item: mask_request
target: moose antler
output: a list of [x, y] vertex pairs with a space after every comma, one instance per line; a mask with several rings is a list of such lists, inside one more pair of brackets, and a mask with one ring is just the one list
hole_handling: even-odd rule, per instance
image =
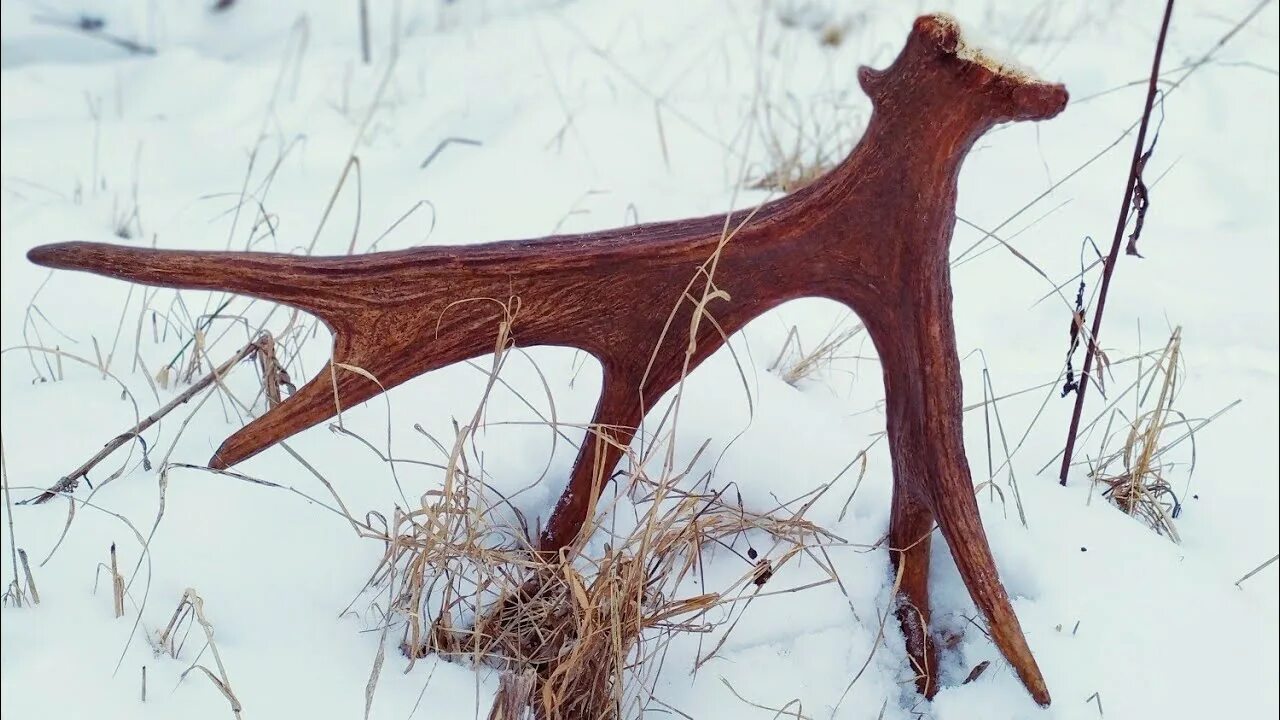
[[[334, 334], [333, 362], [291, 397], [228, 438], [209, 464], [222, 469], [422, 373], [494, 351], [494, 330], [503, 322], [520, 345], [567, 345], [591, 352], [603, 366], [603, 391], [592, 423], [601, 440], [584, 442], [568, 483], [540, 542], [545, 550], [572, 546], [647, 408], [751, 319], [789, 299], [817, 295], [846, 303], [864, 320], [882, 361], [894, 482], [890, 531], [891, 556], [902, 572], [899, 614], [923, 693], [935, 693], [936, 650], [928, 640], [929, 539], [936, 518], [976, 606], [986, 615], [995, 642], [1037, 702], [1048, 705], [1049, 694], [998, 576], [980, 520], [963, 446], [961, 380], [954, 332], [948, 258], [960, 164], [979, 135], [1002, 121], [1050, 119], [1066, 106], [1066, 90], [997, 64], [964, 43], [956, 23], [945, 15], [918, 18], [899, 58], [886, 70], [860, 69], [859, 80], [875, 109], [859, 146], [837, 167], [807, 188], [751, 211], [573, 236], [457, 247], [428, 247], [351, 257], [305, 257], [279, 254], [163, 251], [82, 242], [35, 247], [27, 256], [38, 265], [87, 271], [157, 286], [232, 291], [289, 305], [320, 317]], [[718, 292], [695, 297], [695, 282], [713, 282]], [[692, 330], [688, 343], [665, 337], [672, 328]]]

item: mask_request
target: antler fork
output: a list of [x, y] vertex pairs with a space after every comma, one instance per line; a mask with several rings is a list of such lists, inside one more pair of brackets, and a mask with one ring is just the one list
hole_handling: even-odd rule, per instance
[[[882, 361], [894, 482], [890, 531], [891, 557], [903, 570], [899, 615], [924, 694], [935, 693], [936, 651], [928, 641], [928, 543], [936, 519], [973, 599], [989, 622], [992, 637], [1037, 702], [1047, 705], [1050, 696], [1001, 583], [978, 514], [962, 436], [961, 378], [954, 334], [948, 257], [960, 164], [978, 136], [1000, 122], [1051, 118], [1066, 106], [1066, 89], [1002, 67], [964, 44], [956, 23], [944, 15], [918, 18], [899, 57], [883, 72], [862, 67], [858, 77], [875, 110], [860, 144], [839, 166], [806, 188], [752, 211], [578, 235], [457, 247], [428, 247], [351, 257], [311, 257], [258, 253], [164, 251], [88, 243], [55, 244], [34, 248], [27, 257], [41, 265], [94, 272], [144, 284], [235, 292], [286, 304], [318, 316], [334, 334], [333, 362], [286, 401], [230, 436], [209, 463], [222, 469], [422, 373], [493, 351], [494, 328], [506, 320], [518, 344], [575, 346], [596, 356], [603, 368], [603, 390], [592, 424], [607, 441], [585, 442], [540, 543], [545, 550], [573, 545], [601, 490], [649, 406], [751, 319], [791, 298], [820, 295], [847, 304], [863, 319]], [[713, 253], [716, 293], [708, 303], [691, 296], [691, 278], [705, 277]], [[692, 328], [690, 343], [669, 336], [668, 328]], [[519, 312], [512, 320], [507, 300], [518, 299]], [[739, 228], [726, 242], [723, 228]]]

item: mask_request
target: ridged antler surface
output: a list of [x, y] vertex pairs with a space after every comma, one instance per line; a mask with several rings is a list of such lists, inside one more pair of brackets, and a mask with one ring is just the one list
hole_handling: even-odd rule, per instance
[[[566, 489], [541, 539], [544, 550], [572, 545], [646, 410], [749, 320], [789, 299], [817, 295], [847, 304], [864, 320], [882, 361], [894, 482], [890, 537], [894, 564], [904, 564], [899, 613], [924, 694], [934, 694], [936, 653], [929, 640], [928, 568], [930, 536], [936, 519], [975, 603], [987, 618], [993, 639], [1039, 704], [1049, 703], [1047, 689], [999, 579], [979, 517], [962, 438], [961, 379], [953, 325], [948, 253], [954, 224], [957, 177], [962, 160], [978, 137], [999, 122], [1053, 118], [1068, 101], [1065, 89], [1000, 66], [964, 44], [954, 21], [941, 15], [918, 18], [902, 52], [886, 70], [860, 69], [859, 79], [875, 110], [860, 144], [839, 166], [807, 188], [748, 213], [662, 223], [589, 234], [458, 247], [429, 247], [351, 257], [309, 257], [275, 254], [149, 250], [83, 242], [35, 247], [28, 258], [44, 266], [88, 271], [155, 286], [230, 291], [283, 303], [316, 315], [334, 331], [333, 363], [284, 402], [228, 438], [209, 465], [227, 468], [292, 435], [425, 372], [493, 351], [498, 324], [506, 321], [517, 344], [573, 346], [592, 353], [603, 366], [603, 388], [593, 425], [608, 441], [584, 442]], [[700, 305], [710, 272], [721, 294]], [[339, 365], [357, 366], [378, 379], [376, 383]]]

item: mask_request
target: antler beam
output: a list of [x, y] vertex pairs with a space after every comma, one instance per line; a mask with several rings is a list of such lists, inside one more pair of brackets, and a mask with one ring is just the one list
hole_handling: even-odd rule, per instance
[[[899, 614], [924, 694], [936, 693], [936, 650], [929, 641], [928, 564], [934, 522], [941, 528], [972, 598], [989, 622], [991, 636], [1037, 702], [1048, 705], [1050, 696], [999, 579], [978, 512], [962, 439], [961, 377], [954, 333], [948, 255], [954, 225], [957, 178], [962, 160], [978, 137], [999, 122], [1052, 118], [1067, 104], [1066, 89], [1001, 66], [965, 44], [955, 22], [943, 15], [918, 18], [898, 59], [886, 70], [860, 69], [859, 79], [875, 110], [860, 144], [839, 166], [806, 188], [753, 211], [578, 235], [457, 247], [428, 247], [351, 257], [311, 257], [258, 253], [164, 251], [88, 243], [55, 244], [34, 248], [27, 257], [39, 265], [92, 272], [150, 285], [235, 292], [289, 305], [320, 317], [334, 334], [333, 363], [291, 397], [228, 438], [209, 465], [226, 468], [417, 375], [493, 351], [495, 330], [504, 321], [520, 345], [565, 345], [591, 352], [603, 366], [603, 390], [592, 424], [603, 440], [584, 443], [566, 489], [540, 541], [544, 550], [573, 546], [594, 508], [595, 501], [648, 408], [749, 320], [789, 299], [817, 295], [846, 303], [864, 320], [882, 361], [894, 482], [890, 534], [893, 562], [903, 568]], [[690, 291], [711, 274], [720, 293], [708, 303], [699, 303]], [[360, 373], [334, 370], [340, 365], [357, 366], [378, 379], [376, 384]], [[674, 337], [684, 328], [692, 328], [693, 338]]]

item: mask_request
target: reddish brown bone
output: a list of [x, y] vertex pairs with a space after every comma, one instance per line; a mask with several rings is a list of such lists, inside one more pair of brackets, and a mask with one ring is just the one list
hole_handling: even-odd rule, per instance
[[[894, 564], [904, 567], [899, 614], [923, 693], [934, 695], [936, 651], [929, 645], [928, 563], [931, 532], [936, 519], [976, 605], [985, 614], [994, 640], [1037, 702], [1048, 704], [1049, 694], [998, 576], [979, 517], [962, 440], [961, 381], [953, 325], [948, 261], [959, 167], [978, 136], [1000, 122], [1055, 117], [1067, 103], [1066, 89], [1006, 70], [966, 48], [952, 19], [933, 15], [918, 19], [899, 58], [883, 72], [862, 68], [858, 77], [875, 110], [860, 144], [839, 166], [810, 186], [755, 211], [634, 227], [583, 235], [458, 247], [429, 247], [352, 257], [305, 257], [275, 254], [161, 251], [80, 242], [43, 246], [29, 252], [31, 261], [51, 267], [84, 270], [151, 285], [231, 291], [283, 303], [319, 316], [334, 332], [334, 362], [363, 368], [388, 389], [425, 372], [493, 351], [496, 327], [518, 305], [511, 331], [519, 345], [568, 345], [591, 352], [603, 366], [603, 389], [593, 424], [615, 442], [584, 441], [567, 487], [540, 542], [545, 550], [571, 546], [592, 512], [595, 499], [647, 409], [678, 382], [685, 368], [694, 303], [687, 290], [703, 287], [699, 272], [721, 242], [723, 228], [743, 226], [724, 247], [714, 271], [714, 284], [729, 295], [706, 306], [713, 321], [699, 322], [690, 368], [704, 360], [747, 321], [787, 300], [804, 296], [828, 297], [849, 305], [864, 320], [882, 360], [894, 481], [890, 536]], [[298, 432], [382, 392], [360, 373], [325, 368], [293, 396], [228, 438], [209, 464], [225, 469]]]

